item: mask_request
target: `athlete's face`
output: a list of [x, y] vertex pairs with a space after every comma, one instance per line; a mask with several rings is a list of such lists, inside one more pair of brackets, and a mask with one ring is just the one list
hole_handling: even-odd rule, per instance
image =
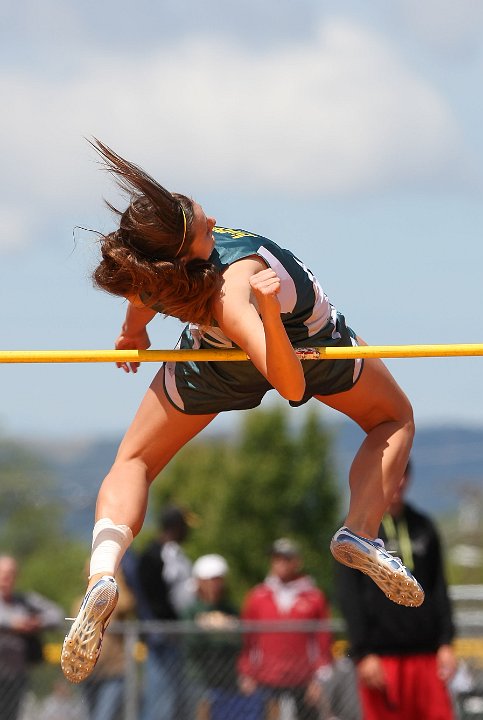
[[208, 260], [214, 247], [215, 241], [214, 242], [213, 229], [217, 223], [214, 217], [207, 217], [201, 206], [196, 201], [193, 205], [194, 217], [192, 225], [192, 231], [193, 239], [188, 254], [185, 256], [187, 261], [197, 259]]

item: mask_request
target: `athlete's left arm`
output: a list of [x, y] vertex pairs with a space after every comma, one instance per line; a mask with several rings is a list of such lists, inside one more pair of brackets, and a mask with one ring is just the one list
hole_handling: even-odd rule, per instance
[[[287, 335], [280, 316], [280, 304], [277, 296], [280, 290], [280, 280], [274, 270], [265, 267], [261, 260], [252, 257], [241, 260], [230, 266], [224, 273], [224, 283], [221, 295], [214, 308], [216, 320], [224, 333], [247, 353], [253, 363], [275, 389], [286, 399], [297, 401], [302, 398], [305, 390], [305, 379], [300, 361], [296, 355]], [[254, 299], [258, 307], [258, 312], [255, 306]]]
[[[147, 324], [156, 316], [157, 312], [144, 305], [137, 296], [132, 296], [128, 298], [128, 304], [126, 312], [126, 316], [119, 335], [115, 342], [115, 346], [116, 350], [141, 350], [148, 349], [151, 343], [146, 328]], [[116, 362], [117, 368], [122, 368], [126, 373], [131, 372], [136, 373], [140, 363], [136, 362]]]

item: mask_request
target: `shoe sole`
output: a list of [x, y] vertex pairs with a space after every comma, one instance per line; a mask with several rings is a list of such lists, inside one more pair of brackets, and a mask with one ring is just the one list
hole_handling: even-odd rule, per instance
[[96, 592], [92, 592], [84, 606], [80, 611], [64, 641], [61, 657], [61, 667], [65, 677], [72, 683], [80, 683], [88, 677], [94, 668], [100, 653], [102, 639], [112, 613], [116, 606], [118, 597], [118, 591], [115, 583], [107, 582]]
[[332, 541], [330, 547], [331, 552], [335, 559], [343, 564], [361, 571], [372, 579], [390, 600], [398, 604], [410, 607], [418, 607], [424, 602], [424, 592], [416, 581], [412, 581], [401, 573], [394, 571], [375, 560], [373, 556], [356, 549], [352, 544], [342, 541]]

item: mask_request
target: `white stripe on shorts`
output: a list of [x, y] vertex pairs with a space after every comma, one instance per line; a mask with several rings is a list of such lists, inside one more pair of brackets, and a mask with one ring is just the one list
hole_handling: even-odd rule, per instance
[[175, 371], [176, 367], [176, 363], [172, 361], [165, 362], [164, 377], [166, 394], [175, 406], [184, 411], [185, 406], [176, 384], [176, 376]]

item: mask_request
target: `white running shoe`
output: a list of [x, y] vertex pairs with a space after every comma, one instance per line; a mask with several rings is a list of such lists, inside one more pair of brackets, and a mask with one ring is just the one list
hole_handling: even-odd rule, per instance
[[103, 576], [86, 594], [76, 619], [64, 641], [61, 657], [61, 667], [66, 678], [73, 683], [79, 683], [86, 679], [94, 669], [100, 653], [103, 636], [109, 622], [110, 617], [116, 606], [118, 598], [118, 589], [115, 579], [110, 576]]
[[424, 600], [424, 591], [420, 585], [398, 557], [394, 557], [385, 550], [384, 542], [380, 539], [370, 540], [354, 533], [346, 527], [342, 527], [333, 536], [330, 546], [331, 552], [335, 559], [343, 564], [361, 571], [369, 576], [376, 583], [389, 599], [398, 604], [413, 607], [421, 605]]

